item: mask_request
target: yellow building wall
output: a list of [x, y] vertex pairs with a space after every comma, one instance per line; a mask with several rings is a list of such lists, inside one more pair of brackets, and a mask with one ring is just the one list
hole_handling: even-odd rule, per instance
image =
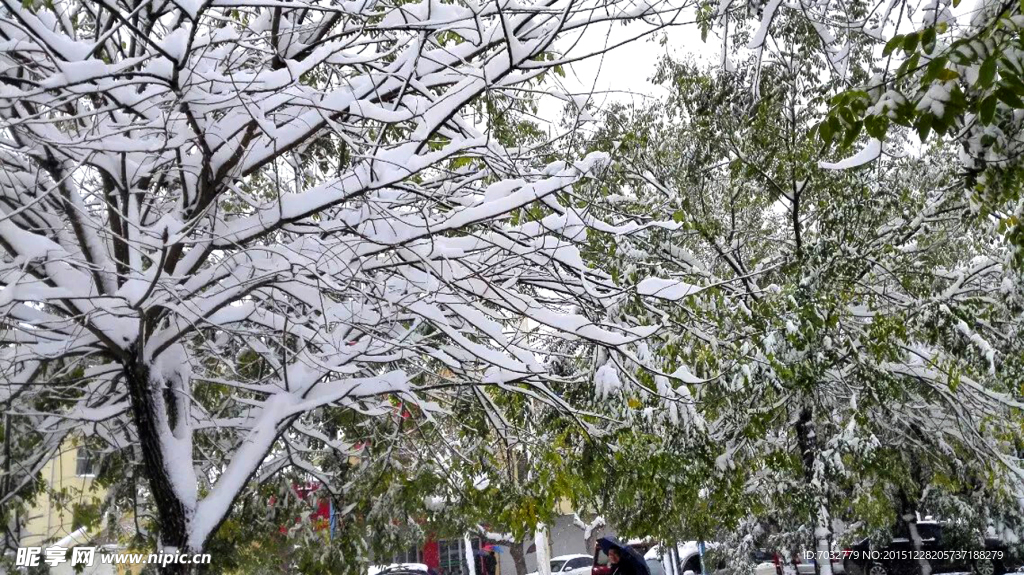
[[[77, 458], [80, 440], [72, 438], [63, 443], [57, 455], [44, 466], [41, 473], [41, 479], [46, 482], [46, 490], [37, 497], [27, 516], [22, 532], [21, 547], [48, 547], [74, 534], [73, 523], [74, 504], [98, 504], [106, 495], [107, 489], [94, 484], [94, 476], [89, 475], [77, 476]], [[150, 551], [139, 549], [123, 549], [117, 547], [104, 551], [97, 550], [94, 566], [83, 571], [87, 575], [139, 575], [145, 563], [107, 565], [99, 562], [98, 557], [103, 553], [115, 552], [121, 555], [139, 553], [148, 556]], [[62, 542], [68, 548], [79, 546], [95, 546], [92, 540], [96, 532], [83, 534], [79, 533], [71, 540]], [[57, 575], [71, 575], [77, 573], [67, 560], [50, 570]], [[99, 461], [94, 461], [93, 471], [98, 471]], [[53, 492], [64, 492], [51, 497]]]
[[561, 498], [556, 505], [556, 510], [559, 515], [572, 515], [575, 511], [570, 501], [566, 498]]
[[[71, 535], [73, 531], [73, 510], [75, 504], [93, 504], [101, 500], [105, 494], [105, 489], [93, 485], [93, 476], [77, 476], [76, 471], [77, 455], [79, 440], [69, 439], [62, 444], [58, 454], [43, 467], [41, 477], [46, 483], [47, 490], [37, 496], [35, 503], [28, 513], [22, 533], [21, 547], [36, 546], [44, 547]], [[84, 545], [87, 541], [77, 541], [68, 546]], [[51, 498], [50, 492], [57, 492], [61, 494]], [[98, 462], [94, 462], [94, 470], [98, 468]]]

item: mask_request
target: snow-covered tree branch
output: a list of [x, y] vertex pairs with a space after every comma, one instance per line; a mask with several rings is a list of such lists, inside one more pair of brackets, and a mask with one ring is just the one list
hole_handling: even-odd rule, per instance
[[[328, 436], [305, 421], [324, 407], [372, 417], [393, 414], [395, 402], [413, 407], [429, 421], [462, 386], [489, 385], [575, 412], [549, 385], [553, 379], [536, 357], [546, 340], [579, 339], [612, 348], [627, 346], [650, 333], [654, 326], [606, 324], [603, 309], [621, 295], [608, 273], [585, 265], [577, 248], [591, 224], [562, 200], [567, 189], [602, 170], [604, 154], [551, 162], [527, 148], [509, 147], [492, 133], [488, 118], [469, 114], [475, 101], [535, 83], [558, 63], [556, 40], [600, 22], [657, 16], [664, 25], [678, 14], [678, 5], [596, 1], [412, 3], [365, 0], [328, 2], [114, 1], [9, 2], [0, 7], [0, 375], [0, 406], [41, 438], [31, 453], [10, 454], [1, 498], [7, 501], [72, 428], [99, 436], [111, 447], [138, 449], [156, 510], [161, 545], [192, 551], [202, 550], [252, 480], [288, 466], [315, 473], [324, 451], [359, 454], [342, 432]], [[528, 216], [536, 204], [556, 214], [538, 220]]]

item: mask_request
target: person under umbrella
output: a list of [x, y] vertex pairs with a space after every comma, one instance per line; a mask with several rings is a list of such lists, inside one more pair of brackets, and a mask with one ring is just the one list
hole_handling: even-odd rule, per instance
[[651, 575], [645, 560], [636, 550], [612, 537], [603, 537], [597, 540], [598, 546], [605, 552], [609, 559], [610, 566], [612, 570], [610, 575]]
[[610, 548], [607, 553], [612, 569], [611, 575], [639, 575], [636, 571], [631, 561], [623, 560], [618, 548]]
[[484, 571], [489, 575], [497, 575], [496, 567], [497, 563], [493, 546], [488, 545], [483, 548], [485, 554], [483, 557]]

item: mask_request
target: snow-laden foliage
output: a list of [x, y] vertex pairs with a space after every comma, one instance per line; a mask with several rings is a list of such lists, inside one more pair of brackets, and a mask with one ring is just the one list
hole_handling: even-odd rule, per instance
[[[0, 11], [0, 402], [10, 419], [8, 430], [30, 430], [33, 438], [6, 448], [2, 503], [14, 501], [69, 432], [82, 432], [145, 469], [145, 498], [153, 503], [161, 544], [195, 551], [205, 546], [247, 487], [289, 469], [336, 490], [340, 480], [324, 463], [359, 457], [388, 437], [355, 444], [374, 421], [422, 421], [444, 414], [465, 386], [486, 386], [574, 412], [550, 384], [558, 381], [539, 358], [552, 341], [579, 339], [614, 350], [650, 334], [654, 325], [607, 323], [604, 309], [622, 294], [608, 273], [584, 264], [578, 246], [600, 222], [564, 200], [564, 192], [601, 170], [608, 158], [602, 152], [558, 161], [535, 152], [540, 145], [509, 146], [496, 127], [514, 122], [519, 91], [535, 87], [546, 72], [584, 53], [558, 54], [554, 42], [596, 23], [635, 18], [673, 18], [675, 6], [596, 0], [582, 2], [424, 1], [251, 2], [135, 0], [30, 2], [4, 1]], [[482, 113], [484, 101], [504, 103], [499, 113]], [[492, 411], [485, 395], [474, 409]], [[536, 219], [538, 204], [550, 215]]]
[[[846, 155], [858, 156], [850, 145], [865, 133], [876, 144], [889, 137], [912, 133], [922, 141], [953, 143], [958, 149], [957, 160], [963, 168], [964, 191], [975, 211], [991, 219], [991, 226], [1015, 248], [1015, 266], [1024, 265], [1024, 228], [1020, 188], [1024, 98], [1024, 41], [1020, 34], [1024, 21], [1024, 6], [1014, 1], [986, 0], [961, 5], [960, 0], [934, 0], [912, 1], [889, 0], [876, 4], [816, 3], [812, 5], [768, 3], [758, 38], [793, 22], [815, 31], [818, 57], [830, 64], [827, 74], [845, 89], [829, 100], [829, 114], [819, 120], [813, 131], [826, 147], [836, 142]], [[762, 54], [773, 50], [760, 47]]]
[[[653, 532], [665, 538], [725, 537], [737, 542], [740, 556], [752, 546], [823, 548], [891, 528], [916, 512], [966, 522], [976, 535], [991, 529], [1012, 533], [1022, 528], [1024, 492], [1021, 367], [1024, 299], [1020, 273], [1012, 267], [1013, 251], [993, 228], [979, 224], [957, 178], [955, 155], [939, 148], [917, 157], [882, 158], [859, 169], [833, 169], [834, 153], [807, 135], [835, 86], [819, 83], [820, 71], [796, 58], [740, 67], [734, 72], [708, 71], [669, 61], [659, 74], [671, 91], [666, 103], [639, 108], [623, 106], [611, 111], [589, 145], [613, 153], [613, 168], [584, 192], [599, 214], [641, 214], [653, 220], [674, 219], [679, 229], [660, 227], [629, 237], [595, 236], [590, 256], [652, 298], [634, 298], [616, 308], [619, 318], [645, 318], [671, 326], [645, 341], [644, 359], [632, 364], [611, 356], [603, 380], [632, 381], [607, 391], [621, 403], [647, 406], [622, 444], [627, 454], [614, 460], [613, 499], [601, 511], [630, 533]], [[672, 383], [650, 375], [649, 369], [676, 375]], [[759, 81], [757, 98], [748, 89], [752, 75]]]
[[[489, 497], [509, 504], [491, 527], [520, 542], [567, 493], [580, 510], [589, 504], [627, 531], [679, 539], [741, 517], [783, 517], [774, 525], [747, 521], [741, 535], [767, 531], [827, 543], [848, 518], [864, 531], [923, 507], [1012, 531], [1021, 522], [1009, 509], [1021, 492], [1022, 283], [1005, 237], [1021, 230], [1020, 174], [1015, 165], [1020, 103], [1015, 5], [983, 4], [976, 20], [960, 28], [945, 1], [672, 3], [623, 0], [473, 1], [0, 0], [0, 401], [4, 439], [0, 496], [5, 524], [35, 489], [40, 468], [72, 434], [105, 453], [110, 501], [131, 502], [139, 534], [190, 551], [252, 540], [256, 517], [279, 523], [312, 502], [294, 493], [315, 484], [337, 502], [353, 557], [365, 551], [355, 532], [380, 526], [368, 539], [400, 547], [426, 516], [466, 529]], [[723, 75], [708, 76], [668, 64], [659, 78], [674, 88], [664, 106], [608, 113], [596, 140], [542, 131], [528, 122], [534, 95], [583, 54], [578, 36], [594, 25], [642, 18], [638, 37], [675, 22], [682, 10], [722, 38]], [[901, 160], [891, 123], [959, 135], [970, 177], [956, 172], [947, 149]], [[563, 97], [589, 122], [590, 97]]]

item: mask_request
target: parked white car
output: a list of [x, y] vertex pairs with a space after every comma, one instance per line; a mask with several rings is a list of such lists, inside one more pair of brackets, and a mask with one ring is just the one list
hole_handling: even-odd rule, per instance
[[[750, 558], [754, 564], [753, 575], [815, 575], [815, 566], [813, 560], [803, 560], [803, 554], [796, 554], [789, 559], [764, 550], [757, 550], [751, 553]], [[677, 547], [679, 566], [678, 575], [685, 575], [689, 570], [695, 575], [700, 575], [701, 571], [698, 541], [689, 541], [681, 544]], [[670, 575], [668, 559], [660, 546], [654, 546], [645, 555], [651, 575]], [[833, 575], [846, 575], [841, 561], [832, 561]], [[714, 574], [727, 566], [720, 560], [717, 565], [707, 565], [708, 572]], [[705, 542], [705, 550], [713, 550], [721, 544], [713, 542]]]
[[[550, 563], [550, 570], [552, 575], [590, 575], [593, 562], [593, 557], [582, 554], [571, 554], [567, 555], [562, 555], [551, 558]], [[527, 574], [528, 575], [537, 575], [537, 571]]]
[[396, 563], [398, 564], [376, 565], [369, 566], [368, 575], [386, 575], [390, 574], [397, 575], [427, 575], [429, 570], [427, 565], [420, 563]]
[[754, 575], [779, 575], [780, 568], [773, 562], [763, 561], [756, 564], [754, 568]]
[[[688, 571], [693, 571], [694, 575], [700, 575], [701, 571], [700, 562], [699, 543], [695, 541], [689, 541], [679, 544], [676, 548], [677, 562], [677, 575], [683, 575]], [[656, 545], [647, 550], [644, 556], [652, 575], [668, 575], [672, 573], [670, 567], [668, 551], [660, 545]], [[714, 542], [705, 542], [705, 550], [714, 549], [718, 544]], [[710, 571], [716, 571], [713, 567]]]

